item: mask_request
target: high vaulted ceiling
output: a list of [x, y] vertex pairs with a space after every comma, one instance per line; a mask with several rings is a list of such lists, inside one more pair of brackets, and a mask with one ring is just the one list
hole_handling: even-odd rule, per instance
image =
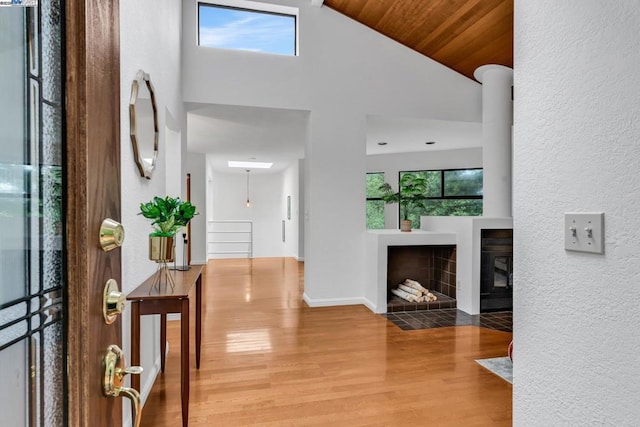
[[472, 79], [474, 70], [484, 64], [497, 64], [513, 67], [513, 0], [324, 0], [324, 5], [361, 23], [432, 59]]

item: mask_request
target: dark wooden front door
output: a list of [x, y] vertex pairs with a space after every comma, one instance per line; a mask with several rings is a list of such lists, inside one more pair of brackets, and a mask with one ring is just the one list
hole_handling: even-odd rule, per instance
[[119, 4], [117, 0], [40, 0], [36, 6], [0, 8], [0, 160], [0, 378], [3, 384], [0, 392], [1, 424], [15, 426], [120, 426], [122, 422], [122, 399], [105, 397], [102, 392], [103, 358], [109, 345], [121, 345], [121, 320], [107, 326], [102, 314], [103, 288], [108, 279], [121, 280], [121, 250], [103, 251], [99, 244], [99, 227], [105, 217], [120, 220]]
[[119, 8], [118, 0], [66, 0], [66, 98], [67, 174], [68, 180], [67, 215], [68, 329], [69, 380], [68, 397], [68, 409], [69, 425], [121, 426], [122, 400], [102, 395], [103, 357], [109, 345], [114, 344], [121, 346], [121, 320], [107, 326], [102, 316], [103, 287], [108, 279], [121, 280], [121, 252], [119, 248], [105, 253], [99, 245], [99, 226], [105, 218], [120, 220], [120, 125]]

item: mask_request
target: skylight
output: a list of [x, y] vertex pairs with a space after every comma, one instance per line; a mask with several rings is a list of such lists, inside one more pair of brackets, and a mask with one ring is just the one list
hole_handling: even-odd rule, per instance
[[[296, 16], [294, 8], [287, 8], [287, 12], [291, 9], [291, 14], [268, 10], [257, 10], [233, 7], [218, 4], [198, 3], [198, 10], [199, 14], [198, 41], [200, 46], [268, 53], [295, 56], [297, 52]], [[277, 10], [283, 8], [264, 4], [264, 8]]]
[[267, 162], [240, 161], [228, 161], [228, 167], [236, 168], [253, 169], [267, 169], [272, 167], [273, 163]]

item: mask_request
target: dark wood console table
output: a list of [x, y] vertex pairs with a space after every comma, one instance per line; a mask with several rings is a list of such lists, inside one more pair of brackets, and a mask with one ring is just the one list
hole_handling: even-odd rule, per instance
[[[158, 273], [151, 276], [127, 296], [127, 300], [131, 300], [131, 366], [138, 366], [140, 362], [140, 315], [160, 314], [161, 320], [160, 352], [161, 356], [161, 371], [164, 372], [166, 352], [166, 319], [168, 313], [179, 313], [181, 324], [181, 386], [182, 416], [183, 426], [188, 426], [189, 380], [189, 295], [195, 284], [196, 322], [196, 369], [200, 367], [201, 344], [202, 280], [203, 265], [195, 265], [186, 271], [169, 271], [175, 283], [173, 290], [169, 284], [162, 283], [159, 287], [153, 285]], [[140, 391], [140, 377], [134, 374], [131, 378], [132, 387]]]

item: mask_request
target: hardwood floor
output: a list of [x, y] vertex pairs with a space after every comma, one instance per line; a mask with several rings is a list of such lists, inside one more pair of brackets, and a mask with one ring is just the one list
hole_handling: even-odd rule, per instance
[[[193, 343], [191, 353], [191, 371], [190, 426], [433, 426], [511, 426], [511, 385], [475, 363], [474, 359], [504, 356], [511, 337], [510, 333], [469, 326], [403, 331], [381, 316], [373, 313], [363, 306], [310, 308], [302, 301], [303, 281], [303, 264], [292, 259], [210, 260], [203, 280], [203, 334], [201, 369], [195, 370]], [[181, 426], [180, 387], [179, 321], [168, 325], [169, 352], [164, 373], [159, 375], [143, 410], [143, 426]]]

